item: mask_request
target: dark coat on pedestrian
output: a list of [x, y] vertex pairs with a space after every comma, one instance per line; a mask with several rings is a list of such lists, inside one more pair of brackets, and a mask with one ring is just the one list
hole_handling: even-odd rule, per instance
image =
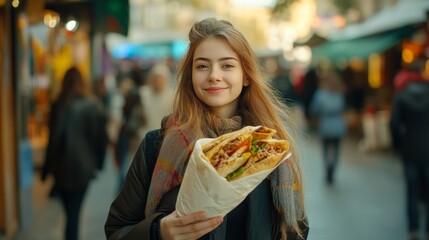
[[[127, 175], [125, 183], [120, 193], [111, 205], [107, 220], [105, 224], [105, 231], [107, 239], [113, 240], [120, 239], [146, 239], [155, 240], [152, 225], [158, 219], [169, 214], [175, 210], [175, 205], [180, 185], [166, 194], [165, 194], [158, 207], [157, 213], [151, 216], [146, 216], [145, 209], [152, 173], [151, 172], [155, 163], [159, 150], [152, 139], [155, 131], [150, 131], [142, 141], [137, 151], [132, 164]], [[266, 192], [271, 190], [269, 180], [265, 179], [246, 199], [248, 206], [248, 219], [258, 219], [255, 221], [247, 221], [247, 235], [249, 240], [270, 239], [280, 239], [280, 224], [279, 216], [274, 210], [270, 192]], [[223, 223], [215, 230], [201, 239], [222, 240], [226, 230], [228, 214]], [[308, 232], [308, 223], [303, 221], [300, 225], [305, 239], [307, 238]], [[296, 240], [302, 239], [293, 234], [288, 234], [288, 240]]]
[[421, 81], [419, 82], [409, 83], [407, 87], [396, 95], [393, 106], [390, 126], [391, 127], [394, 145], [396, 149], [400, 150], [403, 161], [411, 163], [429, 165], [429, 85], [429, 81]]
[[45, 163], [42, 170], [42, 179], [45, 179], [48, 173], [52, 173], [55, 180], [55, 187], [60, 190], [70, 191], [80, 189], [85, 189], [98, 170], [103, 167], [104, 158], [108, 140], [106, 129], [106, 123], [107, 119], [101, 104], [94, 99], [79, 95], [75, 95], [65, 99], [59, 99], [53, 103], [51, 110], [49, 126], [50, 132], [49, 137], [49, 141], [46, 153]]

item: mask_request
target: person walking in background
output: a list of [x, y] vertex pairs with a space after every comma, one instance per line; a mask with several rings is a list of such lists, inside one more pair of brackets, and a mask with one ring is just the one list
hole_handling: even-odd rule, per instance
[[98, 170], [102, 169], [108, 140], [106, 128], [106, 122], [107, 118], [102, 105], [98, 99], [91, 95], [88, 87], [78, 69], [73, 67], [66, 72], [62, 83], [62, 88], [58, 97], [52, 105], [49, 122], [49, 140], [47, 148], [45, 161], [42, 170], [41, 179], [45, 180], [48, 174], [52, 174], [54, 178], [54, 186], [57, 190], [64, 208], [66, 216], [65, 240], [74, 240], [78, 239], [79, 230], [78, 226], [81, 207], [86, 191], [91, 180], [95, 177]]
[[130, 84], [130, 88], [124, 92], [124, 102], [122, 108], [121, 122], [122, 124], [120, 128], [117, 140], [115, 155], [118, 162], [119, 172], [119, 176], [118, 189], [120, 189], [122, 185], [131, 162], [131, 157], [135, 152], [141, 139], [139, 132], [146, 126], [146, 117], [145, 115], [141, 97], [138, 90], [140, 86], [134, 84], [136, 81], [127, 78], [121, 81], [133, 81], [134, 83]]
[[326, 182], [331, 185], [334, 181], [335, 171], [339, 162], [340, 146], [341, 139], [346, 135], [346, 126], [344, 114], [346, 104], [345, 102], [344, 89], [342, 81], [338, 75], [332, 70], [328, 70], [328, 73], [321, 78], [320, 87], [315, 93], [310, 105], [310, 113], [318, 118], [318, 126], [320, 135], [322, 140], [323, 152], [323, 157], [325, 165], [326, 177]]
[[93, 88], [93, 92], [96, 97], [100, 100], [106, 110], [106, 112], [109, 107], [110, 103], [110, 94], [108, 91], [106, 81], [106, 76], [104, 75], [102, 75], [100, 76], [94, 80]]
[[318, 81], [319, 83], [318, 75], [318, 71], [316, 66], [311, 66], [305, 74], [304, 76], [302, 93], [301, 94], [301, 98], [303, 106], [304, 111], [304, 115], [306, 119], [308, 122], [310, 128], [314, 127], [312, 126], [312, 120], [310, 112], [310, 105], [313, 97], [318, 87]]
[[275, 71], [271, 81], [272, 81], [273, 88], [277, 90], [278, 91], [281, 98], [284, 103], [289, 106], [294, 106], [298, 104], [297, 94], [295, 93], [293, 83], [292, 85], [290, 74], [290, 69], [281, 69], [276, 62], [277, 66], [276, 71]]
[[145, 131], [140, 136], [144, 136], [146, 132], [151, 130], [161, 128], [161, 120], [172, 112], [172, 108], [174, 93], [173, 89], [170, 85], [171, 79], [171, 75], [167, 65], [159, 63], [152, 67], [148, 75], [147, 80], [148, 84], [141, 87], [140, 92], [142, 98], [144, 109], [145, 115], [147, 119], [147, 125], [144, 127]]
[[[429, 81], [428, 72], [424, 72], [425, 68], [429, 65], [429, 60], [418, 59], [415, 63], [420, 71], [420, 81], [409, 82], [405, 88], [395, 96], [393, 104], [390, 125], [395, 149], [399, 150], [403, 162], [406, 185], [406, 196], [409, 240], [419, 240], [420, 218], [419, 204], [424, 194], [429, 192]], [[426, 203], [426, 222], [425, 231], [427, 235], [425, 239], [429, 239], [429, 205]]]
[[[306, 239], [308, 234], [308, 222], [305, 213], [298, 145], [294, 133], [295, 125], [286, 107], [261, 72], [256, 55], [243, 35], [227, 21], [209, 18], [194, 24], [189, 33], [190, 44], [178, 73], [180, 79], [175, 96], [173, 113], [165, 119], [161, 128], [162, 142], [153, 172], [147, 166], [149, 161], [145, 157], [148, 152], [155, 152], [153, 143], [143, 140], [135, 156], [121, 191], [112, 204], [105, 225], [105, 231], [107, 239], [164, 239], [211, 239], [215, 240], [244, 239], [252, 240], [267, 239], [286, 239], [291, 240]], [[222, 219], [222, 217], [207, 218], [204, 211], [179, 217], [175, 210], [178, 191], [183, 177], [193, 144], [200, 138], [215, 137], [249, 126], [263, 125], [277, 130], [277, 137], [289, 140], [292, 157], [281, 165], [267, 178], [239, 205]]]

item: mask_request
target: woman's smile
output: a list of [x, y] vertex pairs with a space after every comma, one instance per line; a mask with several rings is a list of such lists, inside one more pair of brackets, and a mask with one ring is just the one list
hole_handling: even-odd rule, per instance
[[212, 87], [208, 88], [205, 88], [204, 90], [209, 93], [212, 94], [220, 93], [227, 89], [226, 87]]

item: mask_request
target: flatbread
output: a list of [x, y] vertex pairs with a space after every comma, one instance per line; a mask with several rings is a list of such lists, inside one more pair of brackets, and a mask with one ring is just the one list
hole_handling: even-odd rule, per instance
[[263, 143], [265, 143], [274, 146], [282, 150], [282, 152], [278, 153], [272, 153], [266, 158], [262, 159], [258, 159], [256, 155], [251, 156], [250, 158], [245, 165], [243, 173], [232, 179], [230, 180], [236, 180], [255, 173], [261, 171], [275, 167], [283, 158], [288, 152], [289, 150], [289, 144], [286, 140], [270, 139]]
[[241, 135], [248, 134], [246, 133], [251, 133], [254, 140], [260, 140], [271, 139], [276, 132], [276, 130], [266, 127], [262, 126], [254, 127], [250, 126], [246, 126], [239, 130], [224, 134], [218, 137], [212, 141], [202, 146], [203, 151], [209, 160], [211, 159], [216, 152], [217, 152], [224, 146], [228, 143], [234, 140]]
[[288, 151], [284, 151], [284, 152], [278, 154], [272, 155], [269, 157], [258, 162], [253, 164], [253, 165], [246, 169], [240, 175], [230, 180], [232, 181], [240, 179], [251, 175], [261, 171], [274, 168], [286, 155]]
[[[285, 140], [272, 139], [277, 130], [262, 126], [254, 127], [248, 126], [239, 130], [222, 135], [210, 142], [202, 146], [204, 154], [204, 158], [214, 166], [221, 177], [226, 177], [240, 168], [243, 167], [245, 171], [232, 179], [231, 181], [239, 179], [263, 170], [275, 167], [283, 158], [289, 150], [289, 143]], [[222, 151], [226, 152], [231, 149], [230, 144], [232, 144], [236, 141], [241, 142], [249, 141], [251, 144], [253, 140], [263, 141], [263, 142], [282, 150], [281, 152], [271, 152], [268, 157], [262, 160], [249, 152], [248, 147], [250, 146], [244, 146], [242, 147], [226, 159], [219, 161], [218, 155], [223, 154]]]
[[218, 137], [212, 141], [202, 146], [202, 149], [208, 159], [211, 159], [215, 153], [219, 151], [223, 146], [239, 137], [239, 136], [247, 133], [251, 133], [253, 131], [253, 127], [249, 126], [248, 126], [233, 132], [227, 133]]
[[256, 140], [260, 140], [271, 139], [276, 132], [276, 130], [264, 126], [260, 126], [259, 128], [255, 130], [252, 134], [254, 139]]

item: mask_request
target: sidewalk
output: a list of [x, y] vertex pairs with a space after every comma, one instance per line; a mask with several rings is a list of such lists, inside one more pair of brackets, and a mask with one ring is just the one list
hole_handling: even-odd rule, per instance
[[[110, 151], [107, 156], [104, 169], [90, 185], [82, 209], [80, 226], [81, 240], [102, 240], [106, 239], [104, 233], [104, 225], [110, 205], [114, 198], [116, 193], [118, 177]], [[34, 207], [34, 216], [33, 225], [29, 228], [19, 233], [16, 240], [61, 240], [63, 235], [63, 230], [65, 223], [65, 218], [61, 204], [58, 199], [50, 199], [46, 197], [49, 194], [50, 184], [46, 184], [40, 182], [40, 178], [37, 174], [35, 177], [35, 184], [33, 197], [35, 201]]]
[[[322, 166], [321, 151], [318, 138], [310, 134], [304, 141], [303, 161], [302, 165], [305, 185], [306, 208], [310, 223], [310, 229], [309, 240], [401, 240], [406, 239], [405, 204], [404, 199], [404, 185], [401, 165], [394, 153], [377, 153], [365, 154], [357, 151], [357, 141], [348, 138], [342, 145], [341, 160], [334, 185], [330, 187], [325, 184]], [[105, 239], [103, 227], [110, 204], [114, 197], [116, 188], [117, 174], [109, 154], [104, 170], [90, 186], [83, 208], [81, 223], [81, 240], [98, 240]], [[61, 240], [64, 223], [64, 217], [58, 200], [46, 199], [48, 188], [37, 181], [34, 196], [37, 200], [34, 209], [34, 223], [30, 228], [20, 233], [17, 240]]]
[[325, 185], [325, 178], [322, 166], [321, 150], [318, 138], [312, 135], [306, 139], [303, 167], [305, 186], [306, 207], [310, 223], [310, 229], [309, 240], [402, 240], [407, 239], [405, 212], [404, 180], [401, 163], [397, 156], [392, 152], [385, 152], [363, 153], [358, 151], [356, 139], [348, 138], [343, 142], [340, 157], [340, 161], [336, 176], [334, 186]]

